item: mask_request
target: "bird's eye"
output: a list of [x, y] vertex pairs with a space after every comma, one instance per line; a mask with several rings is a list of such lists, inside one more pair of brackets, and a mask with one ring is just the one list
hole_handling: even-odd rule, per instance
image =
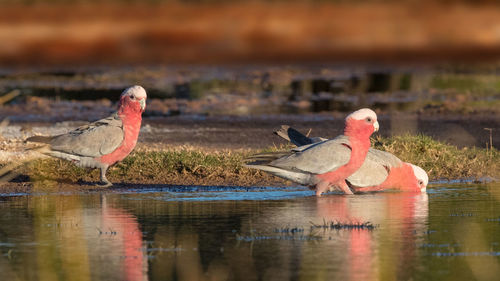
[[132, 95], [131, 97], [130, 95], [130, 99], [135, 100], [135, 96]]
[[421, 180], [419, 180], [418, 183], [419, 185], [423, 185], [423, 181]]
[[367, 117], [366, 120], [368, 122], [372, 122], [372, 118], [371, 117]]

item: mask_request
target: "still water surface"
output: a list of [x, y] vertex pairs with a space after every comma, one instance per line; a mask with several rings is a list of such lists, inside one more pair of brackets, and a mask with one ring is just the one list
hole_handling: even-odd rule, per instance
[[[0, 198], [0, 271], [4, 280], [316, 280], [496, 280], [500, 275], [500, 184], [484, 185], [441, 185], [430, 190], [428, 194], [383, 193], [349, 196], [331, 194], [320, 198], [314, 197], [311, 191], [299, 188], [293, 189], [268, 188], [228, 190], [217, 188], [186, 192], [173, 192], [169, 189], [129, 190], [104, 193], [13, 196]], [[335, 229], [316, 227], [330, 222], [338, 223]]]

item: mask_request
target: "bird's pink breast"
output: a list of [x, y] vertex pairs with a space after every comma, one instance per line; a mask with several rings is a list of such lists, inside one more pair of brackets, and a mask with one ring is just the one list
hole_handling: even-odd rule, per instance
[[110, 165], [112, 165], [122, 160], [131, 153], [131, 151], [135, 148], [139, 134], [140, 130], [141, 122], [141, 113], [137, 114], [119, 114], [120, 118], [122, 119], [124, 132], [124, 138], [122, 144], [115, 150], [111, 153], [100, 157], [98, 160], [103, 163]]
[[364, 161], [368, 152], [370, 146], [370, 142], [368, 138], [364, 139], [358, 139], [354, 137], [349, 137], [350, 144], [351, 150], [351, 155], [348, 163], [344, 165], [333, 171], [328, 172], [323, 174], [317, 175], [318, 178], [325, 180], [331, 183], [335, 183], [339, 181], [344, 180], [355, 172], [360, 168]]

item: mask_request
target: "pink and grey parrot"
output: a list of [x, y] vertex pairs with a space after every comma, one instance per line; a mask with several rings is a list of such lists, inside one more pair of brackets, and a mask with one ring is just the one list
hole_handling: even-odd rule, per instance
[[317, 196], [320, 196], [332, 186], [338, 188], [347, 194], [354, 194], [346, 183], [346, 179], [358, 170], [363, 163], [370, 147], [370, 137], [373, 132], [379, 129], [376, 113], [369, 109], [364, 108], [356, 111], [346, 117], [345, 122], [344, 137], [311, 144], [306, 146], [302, 146], [285, 153], [266, 153], [256, 155], [247, 159], [247, 167], [263, 170], [270, 173], [302, 184], [306, 184], [310, 186], [315, 186]]
[[[425, 192], [428, 182], [428, 176], [426, 172], [418, 166], [408, 163], [402, 161], [391, 153], [370, 148], [363, 164], [358, 170], [346, 179], [351, 188], [358, 192], [378, 191], [390, 189], [412, 192]], [[300, 147], [306, 145], [326, 141], [327, 139], [317, 137], [313, 138], [309, 138], [296, 130], [287, 126], [282, 126], [281, 129], [274, 133]], [[345, 136], [340, 136], [334, 139], [341, 140]]]
[[45, 146], [36, 150], [46, 155], [67, 160], [72, 162], [79, 167], [96, 168], [100, 169], [100, 179], [104, 188], [113, 184], [106, 179], [106, 172], [108, 167], [122, 160], [129, 155], [136, 145], [141, 125], [142, 115], [145, 109], [147, 94], [143, 87], [139, 86], [132, 86], [123, 91], [120, 98], [118, 111], [112, 115], [108, 117], [78, 128], [65, 134], [54, 136], [36, 136], [28, 138], [27, 141], [47, 144]]

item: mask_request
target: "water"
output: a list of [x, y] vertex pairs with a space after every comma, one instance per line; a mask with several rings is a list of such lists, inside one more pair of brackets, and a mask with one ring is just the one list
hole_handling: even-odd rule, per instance
[[[467, 280], [494, 280], [500, 276], [500, 185], [441, 185], [430, 189], [429, 194], [383, 193], [349, 196], [331, 194], [317, 199], [307, 189], [260, 188], [256, 189], [192, 188], [185, 192], [168, 189], [124, 190], [104, 193], [56, 194], [2, 197], [0, 203], [0, 270], [3, 280]], [[337, 223], [335, 230], [325, 226], [330, 222]]]

